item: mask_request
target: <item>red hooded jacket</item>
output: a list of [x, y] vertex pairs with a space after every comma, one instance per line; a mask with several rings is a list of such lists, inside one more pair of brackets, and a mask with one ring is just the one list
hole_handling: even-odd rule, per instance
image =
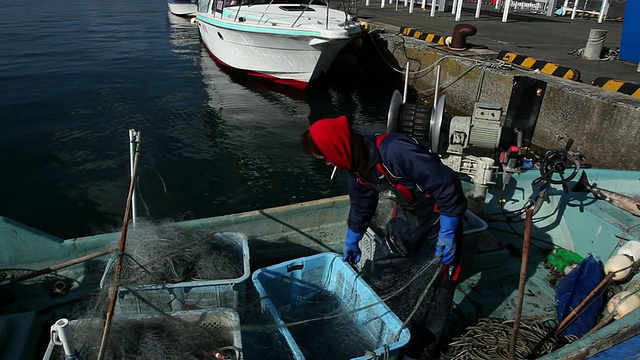
[[349, 124], [346, 116], [341, 116], [337, 118], [327, 118], [319, 120], [312, 124], [309, 128], [310, 133], [313, 140], [322, 153], [321, 155], [329, 162], [341, 169], [351, 169], [351, 134]]

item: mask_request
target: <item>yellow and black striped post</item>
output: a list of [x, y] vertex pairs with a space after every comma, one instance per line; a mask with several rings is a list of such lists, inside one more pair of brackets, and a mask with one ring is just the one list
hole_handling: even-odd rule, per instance
[[606, 77], [600, 77], [595, 79], [592, 83], [592, 85], [633, 96], [639, 98], [640, 98], [640, 85], [634, 83], [626, 82]]
[[403, 35], [411, 37], [429, 42], [441, 45], [445, 45], [445, 39], [446, 37], [438, 35], [425, 32], [411, 28], [407, 27], [400, 27], [400, 31]]
[[538, 70], [543, 73], [571, 80], [578, 81], [580, 80], [580, 72], [576, 69], [566, 67], [542, 60], [507, 51], [501, 51], [497, 56], [498, 59], [535, 70]]

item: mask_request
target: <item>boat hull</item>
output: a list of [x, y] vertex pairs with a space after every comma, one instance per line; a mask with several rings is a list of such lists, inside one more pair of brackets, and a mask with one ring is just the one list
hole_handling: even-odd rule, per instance
[[310, 81], [327, 71], [338, 54], [356, 34], [347, 37], [330, 39], [305, 34], [313, 32], [301, 31], [291, 31], [279, 33], [269, 32], [266, 26], [247, 27], [236, 27], [232, 23], [204, 14], [198, 14], [198, 24], [202, 40], [208, 51], [216, 61], [225, 66], [245, 71], [252, 75], [271, 79], [276, 82], [299, 88], [305, 88]]
[[168, 3], [169, 11], [173, 14], [177, 16], [188, 17], [195, 17], [197, 12], [197, 5], [194, 1], [190, 0], [169, 0]]
[[[594, 199], [592, 195], [579, 193], [565, 193], [560, 189], [549, 189], [548, 199], [534, 218], [531, 233], [531, 244], [522, 310], [522, 319], [555, 319], [555, 289], [551, 280], [555, 276], [546, 266], [545, 257], [554, 246], [560, 246], [580, 254], [590, 253], [601, 259], [607, 258], [618, 242], [615, 235], [636, 239], [640, 237], [637, 218], [605, 201]], [[346, 230], [350, 204], [347, 195], [273, 208], [175, 223], [180, 228], [206, 229], [214, 232], [231, 231], [245, 233], [249, 239], [251, 269], [257, 269], [326, 251], [341, 253]], [[451, 325], [456, 330], [481, 318], [510, 319], [514, 317], [519, 275], [522, 264], [520, 250], [524, 228], [523, 220], [503, 224], [494, 219], [483, 235], [473, 260], [463, 272], [454, 299], [456, 311], [452, 312]], [[61, 263], [103, 249], [117, 247], [121, 233], [110, 233], [64, 240], [48, 235], [6, 218], [0, 217], [0, 232], [4, 248], [0, 255], [0, 269], [38, 269]], [[47, 299], [49, 293], [46, 281], [39, 280], [7, 287], [0, 298], [0, 315], [10, 315], [18, 312], [43, 310], [78, 299], [95, 292], [104, 268], [104, 262], [113, 255], [58, 270], [56, 275], [74, 279], [74, 286], [66, 296]], [[543, 356], [540, 360], [574, 360], [587, 358], [628, 340], [623, 346], [634, 346], [640, 331], [639, 308], [632, 313], [615, 321], [592, 334]], [[540, 175], [537, 170], [515, 175], [503, 194], [501, 183], [489, 190], [482, 217], [489, 218], [500, 208], [496, 205], [504, 197], [509, 200], [503, 205], [508, 215], [524, 205], [525, 200], [535, 195], [530, 183]], [[589, 177], [605, 188], [632, 196], [639, 196], [640, 171], [620, 171], [589, 169]], [[246, 346], [246, 359], [262, 358], [263, 348]], [[251, 326], [261, 309], [247, 307], [247, 313], [241, 313]], [[376, 216], [386, 220], [388, 206], [379, 206]], [[257, 296], [249, 290], [248, 296]], [[249, 357], [250, 350], [257, 353]]]

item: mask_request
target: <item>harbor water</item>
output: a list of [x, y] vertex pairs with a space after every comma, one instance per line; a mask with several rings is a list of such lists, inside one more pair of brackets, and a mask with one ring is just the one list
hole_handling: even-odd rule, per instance
[[274, 88], [218, 66], [202, 46], [196, 25], [168, 13], [167, 1], [126, 0], [90, 1], [54, 0], [40, 3], [12, 2], [4, 4], [0, 17], [0, 90], [0, 162], [2, 166], [0, 214], [61, 238], [70, 238], [117, 230], [121, 227], [129, 184], [129, 129], [140, 130], [141, 140], [136, 199], [138, 216], [161, 220], [178, 220], [209, 217], [311, 200], [345, 193], [344, 173], [330, 181], [331, 168], [304, 155], [299, 144], [300, 135], [310, 123], [320, 118], [347, 115], [359, 130], [376, 132], [384, 130], [392, 88], [367, 82], [371, 77], [358, 71], [321, 80], [300, 94]]

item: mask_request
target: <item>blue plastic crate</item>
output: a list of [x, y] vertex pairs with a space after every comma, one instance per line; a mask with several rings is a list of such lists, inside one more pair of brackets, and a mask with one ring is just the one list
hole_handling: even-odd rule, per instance
[[[290, 324], [314, 318], [323, 318], [323, 320], [290, 326], [279, 326], [277, 334], [283, 341], [295, 360], [305, 359], [305, 353], [311, 350], [306, 346], [313, 346], [322, 349], [325, 358], [344, 358], [336, 355], [343, 349], [335, 350], [336, 343], [348, 343], [347, 353], [357, 352], [358, 355], [349, 355], [351, 359], [372, 359], [371, 355], [365, 355], [366, 351], [372, 352], [381, 357], [387, 352], [391, 359], [397, 357], [399, 350], [409, 341], [410, 335], [408, 329], [402, 327], [402, 322], [356, 272], [336, 253], [322, 253], [317, 255], [297, 259], [255, 271], [252, 276], [252, 280], [260, 296], [263, 311], [268, 310], [277, 325]], [[328, 331], [322, 331], [298, 328], [312, 324], [319, 326], [330, 321], [340, 321], [339, 327], [334, 323], [326, 326]], [[334, 341], [328, 338], [339, 328], [348, 335], [348, 339], [341, 339]], [[363, 349], [355, 349], [354, 343], [362, 345]]]

